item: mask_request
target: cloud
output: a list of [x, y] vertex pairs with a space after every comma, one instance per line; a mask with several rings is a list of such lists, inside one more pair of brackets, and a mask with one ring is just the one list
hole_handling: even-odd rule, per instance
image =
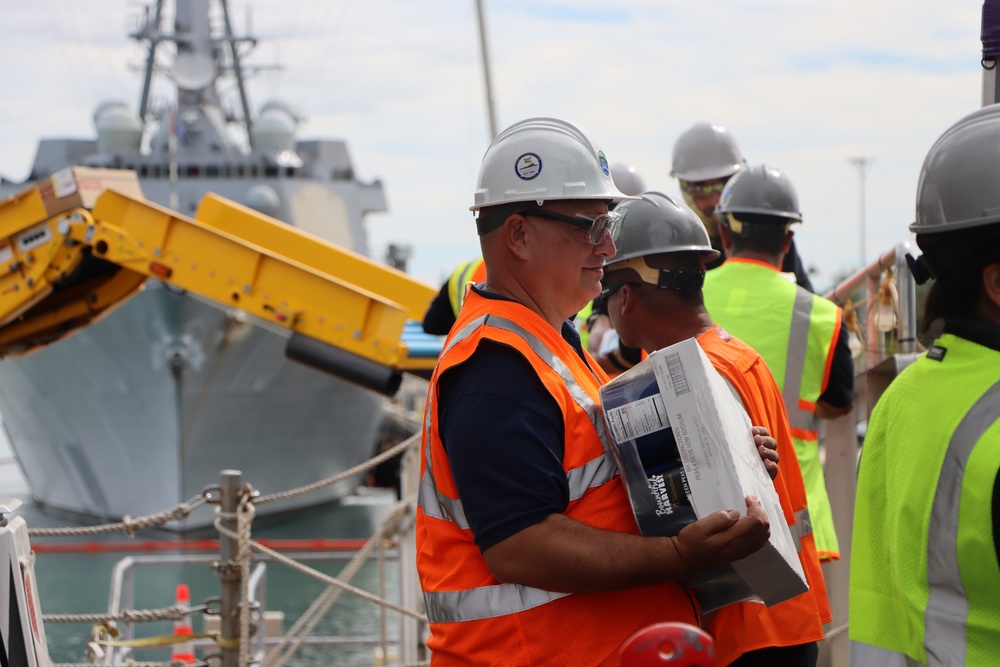
[[[835, 3], [800, 0], [674, 2], [627, 0], [612, 5], [591, 0], [531, 2], [483, 2], [498, 129], [530, 115], [556, 115], [579, 121], [598, 138], [609, 158], [635, 165], [649, 186], [677, 194], [669, 172], [674, 137], [696, 121], [708, 120], [730, 127], [751, 162], [767, 162], [786, 171], [797, 187], [806, 219], [796, 237], [803, 260], [823, 272], [817, 284], [860, 263], [858, 171], [847, 159], [858, 154], [875, 158], [867, 172], [865, 202], [867, 259], [907, 237], [920, 165], [932, 142], [948, 125], [980, 105], [980, 1], [843, 0]], [[262, 40], [246, 65], [282, 63], [281, 71], [258, 71], [248, 83], [252, 108], [275, 96], [289, 101], [305, 114], [301, 137], [346, 139], [359, 177], [384, 181], [391, 211], [369, 218], [372, 254], [381, 260], [388, 242], [413, 244], [412, 273], [434, 283], [456, 264], [479, 251], [469, 207], [479, 161], [491, 139], [474, 2], [451, 0], [343, 2], [259, 0], [230, 3], [235, 32], [244, 34], [248, 15]], [[9, 101], [0, 108], [0, 173], [16, 179], [26, 176], [39, 136], [93, 136], [90, 116], [98, 103], [110, 98], [136, 104], [142, 79], [126, 65], [141, 65], [146, 53], [130, 44], [121, 27], [135, 24], [138, 8], [127, 0], [93, 0], [85, 11], [72, 0], [6, 6], [0, 55], [8, 65], [0, 76]]]

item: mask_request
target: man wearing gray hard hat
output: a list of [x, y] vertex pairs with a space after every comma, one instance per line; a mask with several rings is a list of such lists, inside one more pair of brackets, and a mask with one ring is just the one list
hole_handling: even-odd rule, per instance
[[917, 188], [916, 219], [910, 228], [923, 255], [909, 263], [918, 282], [936, 279], [927, 296], [923, 328], [943, 319], [943, 332], [929, 349], [901, 372], [880, 397], [871, 415], [859, 467], [851, 557], [849, 627], [852, 666], [919, 665], [995, 665], [1000, 655], [1000, 503], [1000, 105], [990, 105], [959, 120], [936, 141], [924, 161]]

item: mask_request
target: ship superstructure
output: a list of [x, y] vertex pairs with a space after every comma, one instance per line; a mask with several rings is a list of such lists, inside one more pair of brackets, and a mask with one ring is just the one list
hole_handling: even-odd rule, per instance
[[[96, 324], [38, 352], [0, 361], [0, 412], [35, 501], [49, 508], [106, 519], [157, 512], [193, 497], [217, 480], [221, 468], [240, 468], [246, 480], [265, 493], [291, 488], [333, 475], [372, 456], [382, 415], [382, 396], [285, 358], [285, 337], [235, 308], [226, 309], [151, 279], [144, 290]], [[42, 139], [26, 184], [0, 183], [0, 196], [8, 196], [71, 165], [135, 170], [146, 199], [191, 216], [206, 193], [213, 192], [365, 256], [368, 251], [363, 216], [387, 209], [382, 184], [359, 182], [343, 140], [297, 140], [299, 117], [288, 104], [270, 101], [252, 118], [243, 73], [245, 52], [254, 39], [234, 37], [225, 0], [175, 0], [172, 29], [164, 29], [166, 8], [162, 0], [146, 11], [131, 35], [148, 46], [145, 75], [138, 111], [121, 102], [102, 103], [95, 112], [96, 139]], [[164, 73], [176, 88], [176, 99], [161, 105], [150, 104], [151, 80]], [[302, 498], [301, 505], [333, 500], [353, 490], [355, 479]], [[224, 82], [236, 82], [238, 110], [227, 109], [219, 89]], [[191, 518], [183, 528], [194, 528], [212, 521], [209, 513]]]

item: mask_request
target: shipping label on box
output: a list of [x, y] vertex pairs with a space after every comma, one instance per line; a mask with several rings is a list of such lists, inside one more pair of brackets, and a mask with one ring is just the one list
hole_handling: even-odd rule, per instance
[[694, 338], [658, 351], [601, 389], [602, 405], [611, 436], [612, 453], [617, 461], [641, 532], [647, 535], [673, 535], [690, 522], [719, 510], [734, 509], [746, 515], [745, 495], [758, 496], [770, 521], [771, 535], [768, 543], [752, 555], [687, 585], [694, 590], [705, 612], [736, 601], [758, 598], [770, 606], [806, 591], [805, 577], [776, 492], [753, 442], [750, 421], [738, 397], [711, 363]]
[[132, 196], [144, 197], [136, 173], [131, 170], [110, 169], [73, 166], [61, 170], [49, 177], [38, 182], [36, 186], [41, 194], [46, 208], [47, 215], [51, 216], [75, 208], [92, 208], [99, 195], [107, 189], [113, 189]]

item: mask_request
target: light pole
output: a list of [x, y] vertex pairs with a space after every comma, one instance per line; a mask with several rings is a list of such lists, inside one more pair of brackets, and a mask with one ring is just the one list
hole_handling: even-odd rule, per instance
[[490, 134], [490, 141], [496, 138], [498, 132], [494, 99], [492, 85], [492, 81], [484, 13], [483, 0], [476, 0], [476, 9], [479, 31], [483, 65], [483, 69]]
[[849, 161], [857, 167], [859, 174], [859, 231], [860, 253], [860, 267], [864, 268], [866, 264], [865, 239], [865, 191], [866, 169], [874, 160], [874, 157], [864, 156], [849, 157]]

